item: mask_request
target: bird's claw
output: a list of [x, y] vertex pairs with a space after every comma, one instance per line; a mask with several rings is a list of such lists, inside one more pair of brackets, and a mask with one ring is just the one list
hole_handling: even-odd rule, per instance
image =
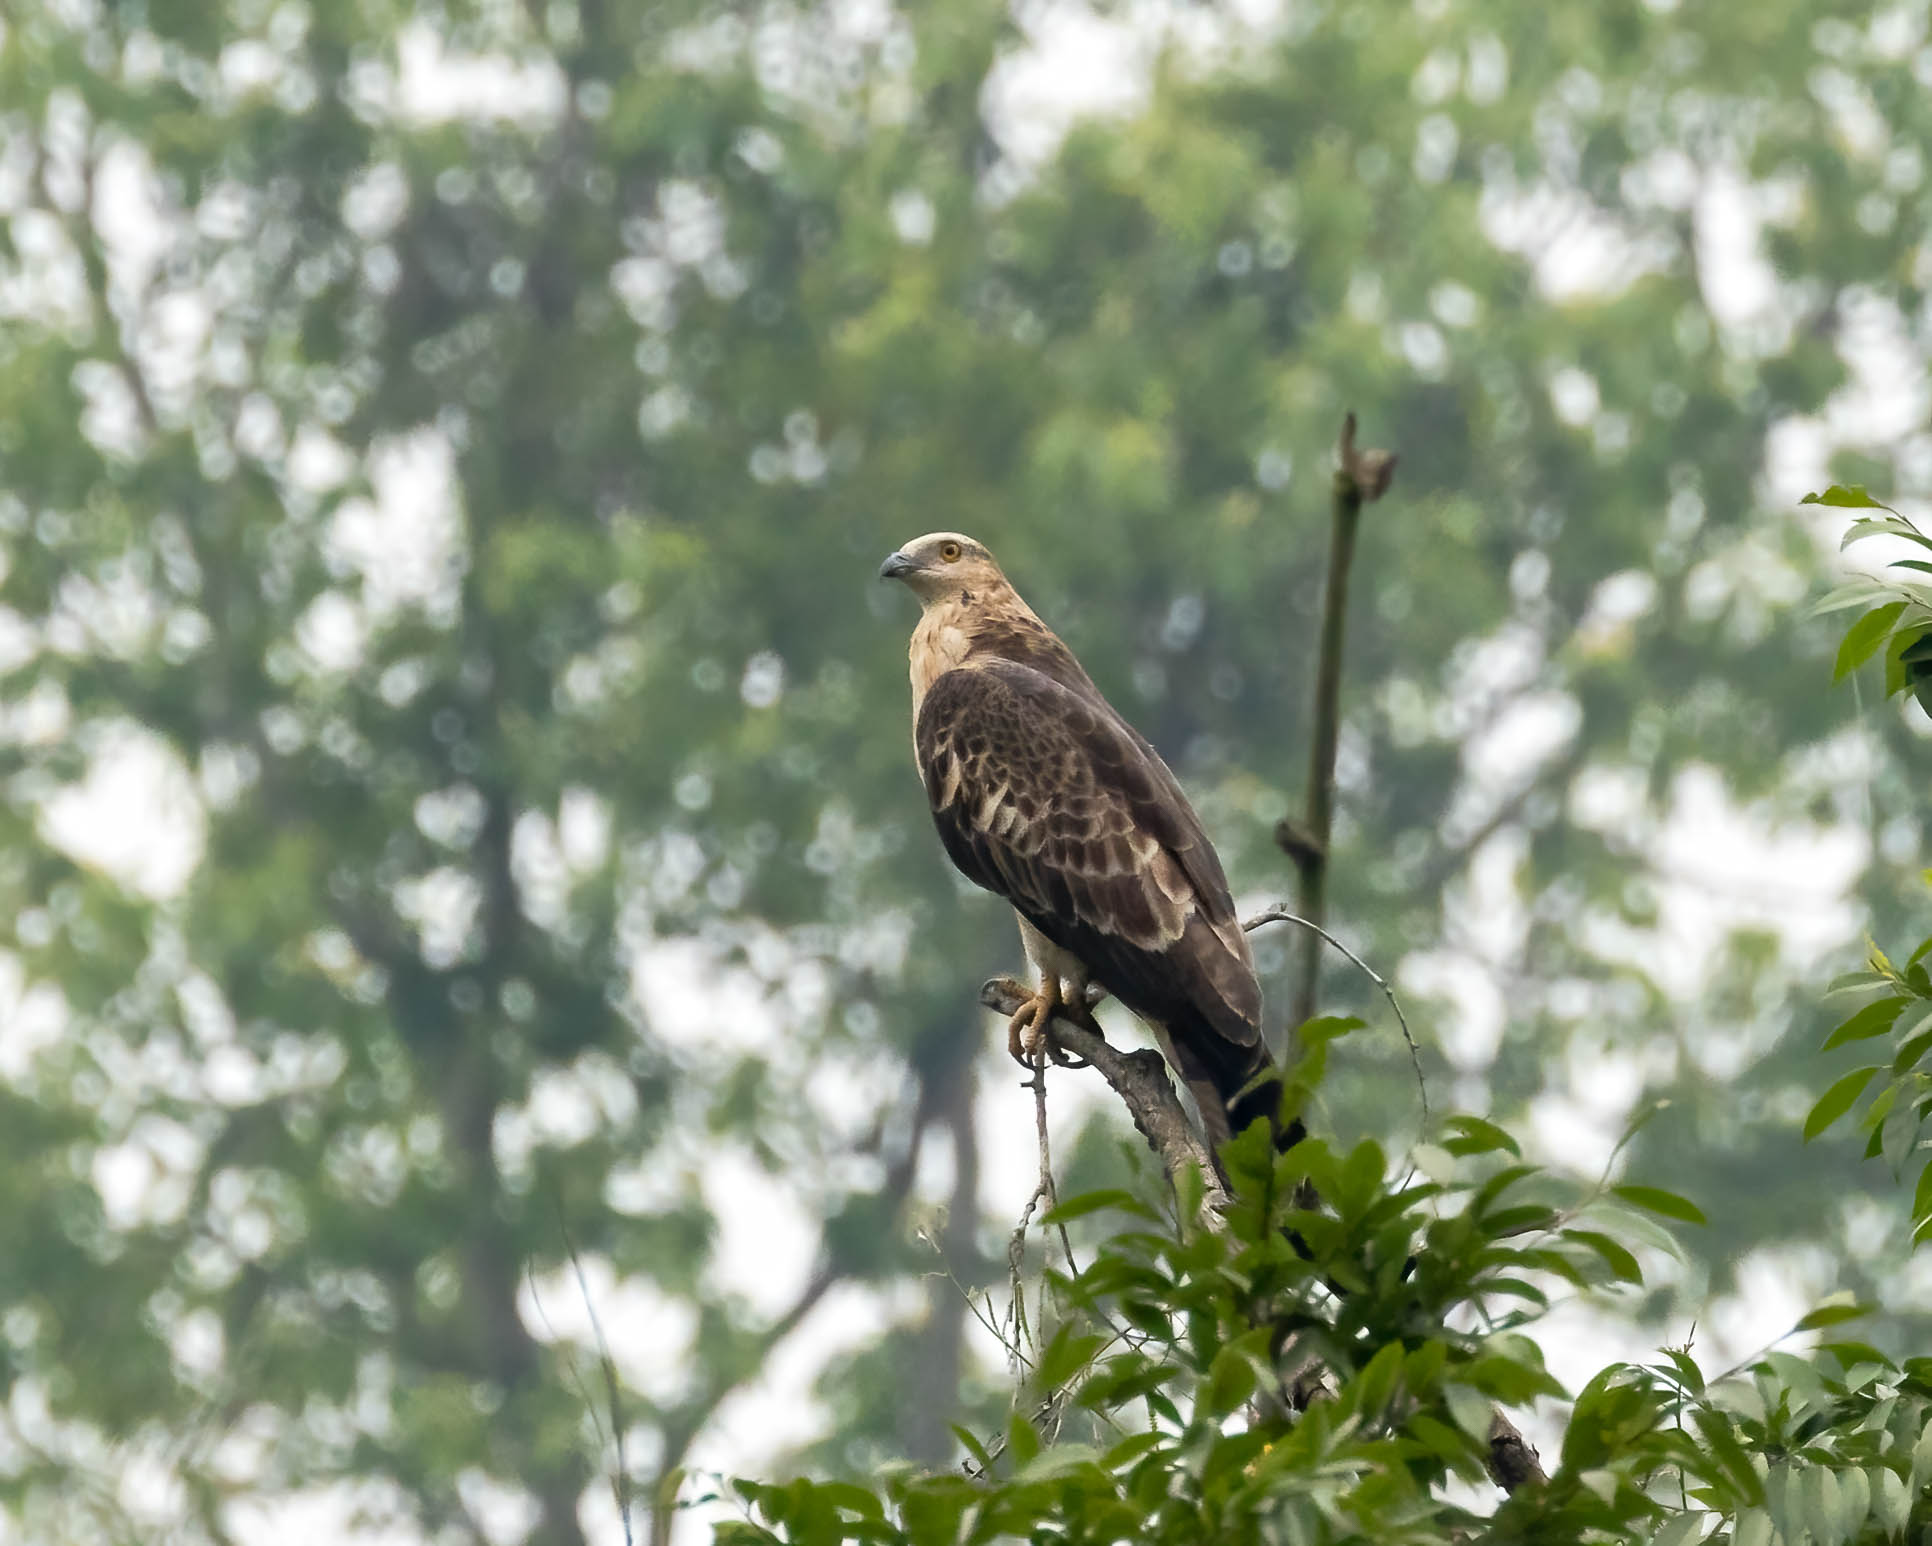
[[1008, 1052], [1014, 1060], [1030, 1070], [1039, 1067], [1042, 1052], [1052, 1053], [1047, 1028], [1056, 1001], [1045, 993], [1036, 993], [1010, 1016], [1008, 1024]]
[[1056, 1066], [1072, 1070], [1090, 1067], [1089, 1061], [1068, 1052], [1056, 1044], [1050, 1034], [1051, 1021], [1056, 1011], [1097, 1036], [1102, 1034], [1090, 1008], [1067, 1001], [1055, 994], [1040, 992], [1031, 996], [1010, 1016], [1008, 1024], [1008, 1052], [1014, 1060], [1031, 1071], [1041, 1066], [1042, 1054]]

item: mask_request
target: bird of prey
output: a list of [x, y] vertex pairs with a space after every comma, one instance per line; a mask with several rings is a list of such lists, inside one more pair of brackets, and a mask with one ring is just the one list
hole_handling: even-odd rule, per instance
[[915, 756], [944, 849], [967, 879], [1011, 901], [1040, 987], [1009, 1023], [1009, 1053], [1025, 1063], [1038, 1053], [1057, 1005], [1083, 1017], [1089, 984], [1096, 984], [1150, 1025], [1169, 1064], [1188, 1086], [1215, 1146], [1259, 1117], [1275, 1122], [1280, 1081], [1261, 1035], [1261, 995], [1251, 952], [1217, 855], [1174, 775], [1149, 743], [1115, 712], [1071, 653], [1017, 594], [986, 547], [964, 535], [940, 532], [920, 537], [887, 556], [878, 574], [908, 585], [922, 605], [910, 648]]

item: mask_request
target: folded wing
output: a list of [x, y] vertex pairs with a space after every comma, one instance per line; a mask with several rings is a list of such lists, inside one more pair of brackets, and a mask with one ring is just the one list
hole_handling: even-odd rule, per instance
[[1097, 981], [1136, 1014], [1166, 1029], [1190, 1086], [1204, 1076], [1226, 1101], [1269, 1065], [1261, 1037], [1261, 999], [1251, 955], [1220, 863], [1178, 782], [1157, 753], [1100, 698], [1017, 661], [995, 660], [950, 671], [933, 683], [920, 706], [915, 732], [917, 757], [939, 834], [951, 859], [970, 880], [1005, 897], [1042, 934], [1083, 961]]

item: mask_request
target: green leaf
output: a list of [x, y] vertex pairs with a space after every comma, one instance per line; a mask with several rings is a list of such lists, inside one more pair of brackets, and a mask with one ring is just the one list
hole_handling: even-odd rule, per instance
[[1153, 1222], [1159, 1222], [1159, 1216], [1137, 1197], [1123, 1189], [1101, 1189], [1082, 1193], [1066, 1199], [1043, 1215], [1040, 1221], [1043, 1225], [1063, 1224], [1109, 1208], [1129, 1213]]
[[1480, 1392], [1460, 1383], [1444, 1382], [1443, 1396], [1458, 1427], [1480, 1444], [1487, 1444], [1495, 1410], [1492, 1402]]
[[1477, 1446], [1457, 1429], [1425, 1413], [1416, 1413], [1406, 1422], [1407, 1431], [1424, 1445], [1428, 1451], [1442, 1459], [1463, 1475], [1473, 1480], [1484, 1475], [1477, 1461]]
[[1068, 1443], [1055, 1445], [1042, 1451], [1019, 1468], [1016, 1479], [1026, 1481], [1037, 1481], [1067, 1475], [1075, 1471], [1094, 1467], [1099, 1458], [1099, 1451], [1090, 1445]]
[[1641, 1268], [1634, 1254], [1613, 1238], [1599, 1231], [1571, 1228], [1563, 1231], [1563, 1237], [1583, 1245], [1602, 1259], [1616, 1279], [1640, 1286], [1643, 1281]]
[[1694, 1203], [1674, 1192], [1646, 1185], [1626, 1184], [1611, 1188], [1614, 1195], [1638, 1207], [1661, 1216], [1699, 1225], [1707, 1224], [1706, 1216]]
[[1391, 1340], [1381, 1347], [1351, 1383], [1351, 1387], [1347, 1393], [1362, 1420], [1372, 1424], [1380, 1422], [1393, 1395], [1404, 1364], [1404, 1349], [1400, 1340]]
[[1606, 1505], [1612, 1504], [1621, 1484], [1620, 1478], [1615, 1471], [1605, 1468], [1591, 1468], [1579, 1472], [1577, 1480]]
[[1932, 1425], [1928, 1425], [1922, 1431], [1912, 1450], [1911, 1463], [1910, 1490], [1916, 1497], [1932, 1478]]
[[1857, 542], [1879, 536], [1904, 539], [1932, 548], [1932, 540], [1927, 539], [1911, 525], [1893, 512], [1883, 517], [1862, 517], [1851, 523], [1841, 540], [1841, 551]]
[[1296, 1034], [1300, 1044], [1306, 1046], [1328, 1043], [1367, 1026], [1367, 1022], [1358, 1016], [1345, 1016], [1323, 1015], [1305, 1021]]
[[1698, 1365], [1685, 1349], [1666, 1348], [1664, 1352], [1679, 1380], [1692, 1395], [1701, 1394], [1705, 1387], [1704, 1378]]
[[1834, 681], [1841, 680], [1870, 658], [1881, 646], [1907, 604], [1901, 600], [1887, 603], [1864, 614], [1851, 625], [1841, 643], [1834, 666]]
[[1870, 579], [1860, 579], [1834, 588], [1808, 609], [1808, 615], [1820, 616], [1857, 607], [1862, 607], [1880, 599], [1897, 596], [1896, 589]]
[[1009, 1419], [1007, 1452], [1015, 1467], [1024, 1466], [1040, 1453], [1042, 1446], [1039, 1433], [1024, 1413], [1014, 1412]]
[[1904, 1531], [1910, 1515], [1910, 1496], [1905, 1480], [1888, 1467], [1877, 1466], [1870, 1473], [1872, 1488], [1872, 1512], [1887, 1535], [1895, 1537]]
[[846, 1509], [865, 1519], [880, 1519], [884, 1517], [884, 1508], [879, 1498], [866, 1488], [850, 1482], [827, 1481], [816, 1484], [814, 1489], [817, 1499], [834, 1507]]
[[1847, 1540], [1854, 1537], [1863, 1526], [1870, 1512], [1872, 1500], [1871, 1479], [1861, 1470], [1846, 1467], [1835, 1472], [1840, 1494], [1840, 1504], [1837, 1521]]
[[950, 1429], [982, 1472], [991, 1468], [992, 1460], [986, 1448], [975, 1435], [961, 1425], [952, 1424]]
[[1774, 1531], [1773, 1521], [1768, 1513], [1760, 1507], [1739, 1512], [1731, 1537], [1732, 1546], [1770, 1546]]
[[1851, 1302], [1832, 1302], [1828, 1301], [1801, 1318], [1794, 1328], [1798, 1333], [1838, 1324], [1865, 1316], [1871, 1313], [1870, 1307]]
[[1808, 1142], [1824, 1132], [1848, 1112], [1878, 1070], [1878, 1066], [1867, 1066], [1848, 1073], [1833, 1083], [1810, 1111], [1803, 1126], [1803, 1139]]
[[1810, 1467], [1804, 1474], [1804, 1516], [1817, 1546], [1839, 1546], [1846, 1536], [1841, 1520], [1841, 1490], [1835, 1473], [1826, 1467]]
[[1890, 980], [1871, 970], [1861, 970], [1842, 974], [1832, 979], [1825, 989], [1824, 998], [1831, 999], [1847, 994], [1884, 988]]
[[1167, 1436], [1157, 1431], [1144, 1431], [1130, 1434], [1105, 1452], [1101, 1463], [1108, 1468], [1117, 1470], [1125, 1467], [1167, 1442]]
[[1901, 995], [1893, 994], [1875, 1001], [1857, 1011], [1833, 1030], [1824, 1043], [1823, 1050], [1830, 1051], [1841, 1045], [1881, 1035], [1890, 1029], [1907, 1000]]
[[1823, 491], [1808, 493], [1799, 500], [1800, 505], [1819, 505], [1842, 508], [1890, 509], [1871, 496], [1863, 485], [1846, 486], [1834, 484]]
[[1759, 1368], [1770, 1371], [1786, 1388], [1788, 1402], [1794, 1412], [1818, 1410], [1826, 1406], [1833, 1398], [1820, 1371], [1810, 1359], [1772, 1348], [1763, 1355]]
[[1912, 1216], [1915, 1221], [1932, 1218], [1932, 1162], [1922, 1168], [1916, 1185], [1912, 1207]]
[[1901, 1075], [1916, 1068], [1932, 1051], [1932, 1009], [1898, 1031], [1897, 1049], [1891, 1067], [1893, 1075]]
[[1885, 1353], [1867, 1343], [1849, 1339], [1841, 1340], [1835, 1339], [1817, 1344], [1817, 1352], [1830, 1356], [1839, 1363], [1841, 1369], [1848, 1371], [1857, 1365], [1870, 1364], [1887, 1371], [1895, 1369], [1895, 1364]]
[[1222, 1347], [1212, 1361], [1202, 1399], [1208, 1411], [1216, 1416], [1223, 1416], [1236, 1410], [1248, 1400], [1256, 1388], [1257, 1378], [1250, 1352], [1239, 1341]]
[[1682, 1514], [1663, 1525], [1650, 1537], [1650, 1546], [1687, 1546], [1687, 1543], [1701, 1539], [1707, 1519], [1706, 1515], [1700, 1512], [1693, 1511]]
[[1076, 1333], [1070, 1323], [1060, 1327], [1039, 1359], [1036, 1372], [1040, 1385], [1049, 1390], [1059, 1387], [1088, 1364], [1096, 1350], [1102, 1345], [1104, 1337], [1096, 1333]]
[[1692, 1420], [1704, 1440], [1707, 1451], [1720, 1467], [1738, 1499], [1745, 1504], [1758, 1505], [1765, 1501], [1764, 1485], [1738, 1439], [1731, 1422], [1722, 1414], [1708, 1405], [1699, 1404], [1692, 1409]]
[[1518, 1159], [1522, 1157], [1520, 1146], [1512, 1136], [1496, 1124], [1478, 1116], [1459, 1115], [1446, 1118], [1444, 1124], [1460, 1136], [1445, 1141], [1443, 1147], [1453, 1154], [1467, 1155], [1485, 1152], [1504, 1151]]

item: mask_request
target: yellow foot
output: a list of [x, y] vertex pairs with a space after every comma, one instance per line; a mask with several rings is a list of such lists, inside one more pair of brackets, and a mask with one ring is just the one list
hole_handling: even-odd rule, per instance
[[1042, 984], [1040, 990], [1010, 1017], [1008, 1025], [1008, 1052], [1015, 1061], [1030, 1069], [1039, 1066], [1041, 1054], [1048, 1046], [1047, 1028], [1054, 1011], [1062, 1003], [1057, 979], [1049, 977]]

